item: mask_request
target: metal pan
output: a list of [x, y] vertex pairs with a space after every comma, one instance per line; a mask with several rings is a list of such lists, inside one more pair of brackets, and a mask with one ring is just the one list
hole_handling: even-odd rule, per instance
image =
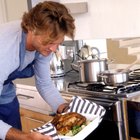
[[109, 70], [102, 72], [99, 74], [98, 75], [98, 80], [99, 82], [103, 82], [107, 85], [114, 86], [122, 85], [128, 82], [129, 78], [129, 73], [130, 71], [129, 70], [125, 71], [122, 71], [122, 69], [116, 69], [114, 70]]

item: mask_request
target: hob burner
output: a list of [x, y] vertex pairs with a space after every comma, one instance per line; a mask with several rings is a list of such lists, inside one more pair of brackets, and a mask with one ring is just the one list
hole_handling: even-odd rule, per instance
[[135, 92], [140, 91], [140, 83], [136, 83], [124, 85], [116, 86], [108, 86], [103, 83], [85, 83], [79, 82], [75, 82], [73, 83], [69, 83], [68, 88], [72, 88], [90, 91], [102, 92], [103, 93], [118, 94], [127, 94], [125, 93], [129, 94]]

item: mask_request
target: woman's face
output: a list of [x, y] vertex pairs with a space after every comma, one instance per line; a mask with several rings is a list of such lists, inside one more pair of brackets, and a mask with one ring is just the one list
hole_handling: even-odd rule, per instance
[[27, 46], [27, 50], [31, 51], [35, 51], [35, 50], [42, 54], [42, 55], [47, 56], [52, 52], [55, 52], [59, 46], [64, 40], [64, 35], [60, 35], [55, 41], [49, 43], [44, 40], [46, 40], [46, 36], [37, 35], [33, 35], [33, 33], [30, 37], [30, 41], [29, 45], [30, 44], [28, 48]]

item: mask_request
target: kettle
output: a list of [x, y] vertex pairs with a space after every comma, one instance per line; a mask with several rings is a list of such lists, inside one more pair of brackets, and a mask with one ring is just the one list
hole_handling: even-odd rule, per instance
[[[96, 59], [94, 58], [98, 59], [96, 58], [100, 59], [100, 53], [99, 49], [95, 47], [91, 47], [87, 45], [84, 45], [81, 49], [79, 53], [80, 58], [84, 60], [87, 59], [85, 60], [90, 59]], [[97, 54], [98, 55], [93, 54], [93, 50], [96, 50]]]
[[64, 66], [64, 62], [61, 55], [59, 51], [57, 50], [54, 54], [53, 52], [53, 56], [50, 62], [50, 69], [52, 79], [54, 77], [64, 76], [65, 74]]

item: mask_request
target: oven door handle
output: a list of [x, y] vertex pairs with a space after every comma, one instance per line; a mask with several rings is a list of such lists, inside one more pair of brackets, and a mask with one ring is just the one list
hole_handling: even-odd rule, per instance
[[17, 94], [17, 97], [20, 99], [28, 100], [29, 99], [34, 99], [34, 97], [32, 96], [20, 94]]

